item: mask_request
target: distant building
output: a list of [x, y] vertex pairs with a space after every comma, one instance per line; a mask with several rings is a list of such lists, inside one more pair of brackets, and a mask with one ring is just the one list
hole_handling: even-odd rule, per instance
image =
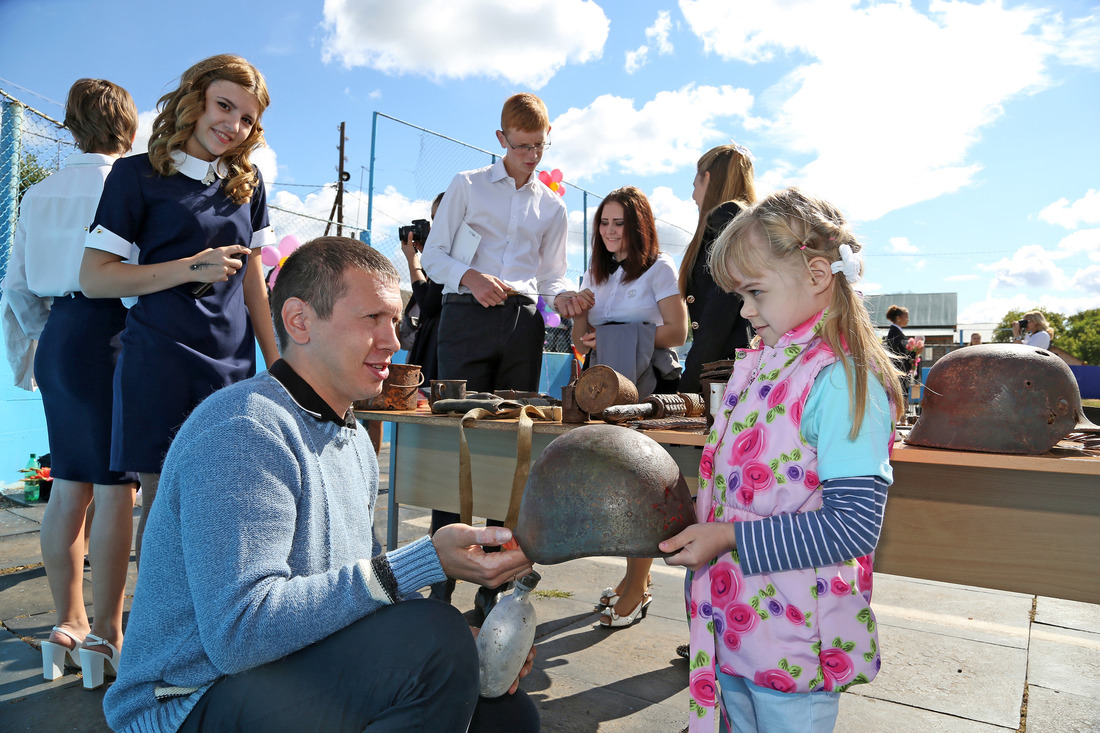
[[907, 308], [909, 312], [909, 324], [904, 330], [907, 336], [923, 337], [928, 345], [957, 343], [957, 293], [908, 293], [869, 295], [865, 296], [865, 304], [871, 316], [873, 324], [884, 337], [891, 324], [885, 314], [892, 304]]

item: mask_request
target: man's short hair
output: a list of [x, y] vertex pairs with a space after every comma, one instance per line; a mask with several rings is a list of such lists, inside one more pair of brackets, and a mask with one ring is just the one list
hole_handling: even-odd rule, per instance
[[83, 78], [76, 81], [69, 90], [66, 105], [64, 125], [72, 134], [80, 150], [86, 153], [123, 154], [130, 150], [138, 127], [138, 112], [131, 96], [125, 89], [109, 81], [100, 79]]
[[501, 131], [512, 129], [524, 132], [540, 132], [549, 128], [549, 114], [546, 106], [540, 98], [533, 94], [527, 93], [520, 93], [512, 96], [504, 104], [501, 116]]
[[310, 305], [319, 318], [327, 321], [331, 316], [336, 302], [347, 293], [348, 285], [343, 275], [346, 271], [355, 269], [370, 273], [386, 283], [398, 283], [401, 277], [390, 260], [377, 250], [357, 240], [345, 237], [320, 237], [303, 244], [291, 254], [281, 268], [270, 298], [272, 315], [280, 350], [284, 350], [290, 342], [282, 317], [283, 306], [288, 299], [297, 298]]

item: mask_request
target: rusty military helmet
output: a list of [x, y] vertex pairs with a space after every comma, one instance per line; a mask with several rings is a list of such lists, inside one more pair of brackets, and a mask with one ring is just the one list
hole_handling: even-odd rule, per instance
[[910, 444], [960, 450], [1018, 454], [1040, 454], [1046, 452], [1074, 429], [1096, 429], [1085, 417], [1078, 384], [1064, 361], [1046, 349], [1016, 344], [989, 344], [966, 347], [949, 353], [931, 368], [925, 384], [920, 416], [906, 441]]
[[658, 442], [638, 431], [616, 425], [595, 425], [578, 427], [555, 438], [540, 455], [529, 473], [514, 534], [527, 557], [536, 563], [551, 564], [586, 556], [661, 557], [657, 545], [695, 522], [694, 508], [686, 482], [674, 459]]

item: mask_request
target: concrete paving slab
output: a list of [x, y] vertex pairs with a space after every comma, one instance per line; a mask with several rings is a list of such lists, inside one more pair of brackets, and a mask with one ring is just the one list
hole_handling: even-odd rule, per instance
[[[835, 733], [1004, 733], [1017, 730], [961, 718], [923, 709], [858, 695], [844, 694], [842, 698]], [[1030, 726], [1027, 733], [1032, 733]]]
[[1040, 596], [1036, 600], [1035, 623], [1096, 633], [1100, 633], [1100, 605], [1090, 604], [1062, 599]]
[[1095, 733], [1100, 727], [1100, 699], [1052, 690], [1030, 684], [1027, 717], [1027, 733]]
[[648, 733], [678, 733], [687, 723], [687, 698], [657, 703], [636, 697], [631, 693], [623, 690], [618, 682], [613, 681], [598, 685], [563, 674], [555, 674], [550, 687], [533, 691], [524, 683], [524, 687], [539, 706], [543, 733], [637, 733], [642, 730]]
[[872, 683], [851, 688], [850, 693], [876, 698], [965, 719], [1013, 729], [1018, 728], [1027, 666], [1027, 649], [961, 639], [955, 636], [879, 624], [883, 664], [881, 672]]
[[26, 516], [11, 506], [0, 508], [0, 536], [5, 537], [29, 533], [37, 533], [41, 527], [40, 522]]
[[932, 630], [959, 638], [1026, 648], [1033, 598], [1029, 595], [907, 578], [883, 574], [875, 574], [872, 607], [880, 624], [918, 630]]
[[[1028, 684], [1035, 686], [1088, 697], [1095, 700], [1100, 698], [1100, 634], [1048, 626], [1036, 625], [1032, 631], [1028, 668]], [[1100, 719], [1096, 727], [1100, 730]]]
[[17, 568], [41, 564], [40, 530], [34, 530], [0, 537], [0, 571]]
[[[22, 616], [27, 616], [51, 611], [55, 608], [46, 577], [45, 568], [41, 566], [36, 566], [26, 570], [0, 575], [0, 620], [6, 621]], [[90, 584], [86, 581], [84, 585], [86, 594], [90, 594]]]

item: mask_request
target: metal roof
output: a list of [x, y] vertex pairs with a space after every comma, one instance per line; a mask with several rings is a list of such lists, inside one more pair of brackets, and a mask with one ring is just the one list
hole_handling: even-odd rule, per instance
[[957, 329], [957, 292], [950, 293], [910, 293], [866, 295], [864, 301], [869, 312], [873, 323], [877, 327], [889, 327], [890, 322], [886, 317], [886, 312], [891, 305], [897, 305], [909, 309], [909, 329]]

